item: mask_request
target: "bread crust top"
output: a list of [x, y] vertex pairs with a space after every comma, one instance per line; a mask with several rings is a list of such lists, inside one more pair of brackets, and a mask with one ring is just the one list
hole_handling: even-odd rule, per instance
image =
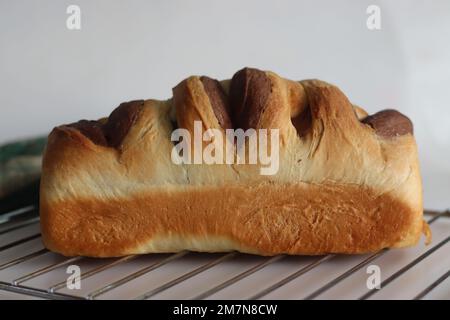
[[[245, 68], [236, 73], [231, 80], [219, 81], [203, 76], [192, 76], [184, 80], [173, 89], [173, 97], [167, 101], [141, 100], [124, 103], [114, 110], [108, 118], [95, 121], [83, 121], [56, 127], [50, 134], [43, 165], [44, 188], [54, 189], [48, 196], [55, 199], [63, 199], [74, 195], [70, 190], [77, 190], [77, 196], [91, 196], [93, 191], [100, 197], [123, 196], [149, 187], [165, 185], [205, 185], [250, 184], [259, 182], [326, 183], [354, 184], [372, 188], [381, 194], [388, 192], [398, 196], [414, 208], [422, 208], [421, 183], [412, 123], [408, 118], [397, 111], [387, 110], [369, 116], [361, 107], [353, 106], [344, 94], [335, 86], [319, 80], [290, 81], [272, 72]], [[200, 120], [204, 129], [217, 129], [225, 134], [225, 130], [231, 128], [280, 129], [280, 168], [274, 176], [261, 176], [258, 172], [260, 165], [237, 164], [211, 165], [177, 165], [172, 163], [170, 157], [173, 144], [169, 137], [175, 128], [183, 128], [194, 134], [194, 120]], [[86, 188], [86, 179], [93, 182]]]

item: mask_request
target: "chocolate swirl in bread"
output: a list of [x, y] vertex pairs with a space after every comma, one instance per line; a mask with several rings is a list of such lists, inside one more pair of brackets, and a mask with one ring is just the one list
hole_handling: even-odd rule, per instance
[[233, 126], [229, 115], [230, 111], [228, 98], [226, 94], [219, 81], [205, 76], [202, 76], [200, 79], [202, 83], [206, 93], [208, 95], [212, 108], [217, 119], [221, 127], [225, 129], [233, 128]]
[[126, 135], [135, 122], [139, 115], [139, 113], [143, 106], [144, 102], [143, 100], [137, 100], [120, 104], [116, 109], [114, 109], [105, 123], [98, 121], [81, 120], [75, 123], [65, 125], [68, 127], [74, 128], [78, 130], [95, 144], [103, 146], [108, 146], [114, 148], [119, 148]]
[[230, 98], [232, 110], [232, 116], [233, 122], [236, 128], [248, 129], [249, 128], [258, 128], [259, 121], [261, 116], [264, 112], [267, 105], [268, 98], [271, 92], [271, 84], [270, 80], [264, 72], [256, 69], [248, 68], [244, 68], [236, 73], [231, 80], [230, 91]]
[[373, 128], [378, 135], [384, 138], [388, 138], [395, 137], [407, 134], [413, 134], [413, 125], [410, 119], [396, 110], [388, 109], [376, 113], [372, 115], [368, 116], [362, 120], [362, 123], [366, 124]]
[[[269, 97], [272, 91], [273, 84], [265, 72], [252, 68], [245, 68], [235, 73], [231, 80], [230, 91], [228, 95], [218, 80], [203, 76], [200, 79], [217, 121], [222, 129], [239, 128], [244, 129], [261, 127], [259, 123], [267, 107]], [[118, 148], [131, 127], [135, 122], [144, 103], [143, 99], [123, 103], [112, 112], [107, 121], [103, 124], [98, 121], [92, 121], [84, 120], [68, 125], [78, 130], [96, 144]], [[372, 127], [380, 137], [389, 138], [413, 133], [412, 123], [406, 116], [395, 110], [384, 110], [364, 118], [360, 121]], [[330, 87], [320, 81], [302, 81], [300, 85], [305, 86], [307, 95], [310, 96], [302, 113], [292, 118], [293, 124], [301, 138], [307, 133], [313, 120], [311, 116], [320, 117], [321, 110], [318, 106], [324, 105], [323, 101], [315, 101], [319, 99], [328, 99], [328, 95], [322, 93]], [[341, 104], [341, 109], [350, 104], [346, 102]], [[339, 109], [335, 107], [333, 113], [340, 113]], [[184, 82], [178, 86], [185, 86]], [[180, 99], [184, 100], [184, 93]], [[196, 120], [203, 120], [201, 116]]]

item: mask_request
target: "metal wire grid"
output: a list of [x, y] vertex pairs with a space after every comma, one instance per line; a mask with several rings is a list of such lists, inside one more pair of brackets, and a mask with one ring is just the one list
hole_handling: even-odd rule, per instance
[[[56, 283], [45, 290], [27, 286], [23, 283], [61, 267], [83, 259], [83, 257], [73, 257], [46, 266], [42, 268], [23, 275], [10, 282], [0, 281], [0, 290], [4, 290], [49, 299], [94, 299], [131, 281], [182, 257], [186, 255], [188, 251], [184, 251], [172, 255], [144, 267], [117, 280], [102, 286], [83, 297], [57, 292], [66, 286], [66, 281]], [[237, 252], [223, 253], [217, 258], [155, 288], [142, 294], [134, 299], [148, 299], [209, 269], [220, 264], [225, 261], [239, 256]], [[4, 215], [2, 220], [9, 220], [5, 223], [0, 225], [0, 235], [38, 223], [39, 219], [36, 215], [36, 210], [35, 206], [29, 206]], [[275, 262], [284, 259], [285, 254], [272, 257], [268, 257], [261, 262], [216, 285], [197, 295], [193, 299], [204, 299], [238, 282]], [[250, 299], [258, 299], [263, 298], [275, 290], [306, 274], [321, 264], [336, 257], [336, 255], [331, 254], [318, 257], [314, 261], [287, 275], [280, 280], [251, 296]], [[390, 250], [388, 248], [372, 254], [356, 265], [345, 271], [307, 296], [306, 299], [315, 299], [374, 260], [385, 254]], [[425, 252], [381, 282], [381, 288], [384, 288], [407, 271], [418, 264], [430, 255], [449, 242], [450, 236], [446, 236], [443, 240], [435, 244]], [[81, 274], [83, 280], [98, 274], [113, 267], [135, 259], [138, 255], [130, 255], [103, 264]], [[40, 249], [7, 262], [0, 264], [0, 271], [10, 268], [50, 252], [46, 249]], [[448, 270], [422, 291], [417, 293], [414, 299], [422, 299], [447, 279], [450, 275], [450, 270]], [[34, 233], [15, 241], [0, 246], [0, 253], [40, 237], [40, 233]], [[427, 223], [432, 224], [441, 217], [450, 218], [450, 211], [438, 212], [425, 210], [425, 214], [433, 216]], [[372, 289], [358, 299], [367, 299], [380, 290]]]

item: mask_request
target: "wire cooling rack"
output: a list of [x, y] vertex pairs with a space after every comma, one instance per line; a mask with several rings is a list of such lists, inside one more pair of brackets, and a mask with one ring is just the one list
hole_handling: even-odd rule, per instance
[[[372, 254], [348, 256], [344, 255], [328, 255], [315, 257], [278, 255], [273, 257], [262, 257], [234, 252], [218, 254], [193, 253], [185, 251], [173, 254], [132, 255], [120, 258], [97, 259], [81, 257], [68, 258], [48, 251], [43, 246], [40, 238], [39, 221], [36, 206], [28, 206], [0, 216], [0, 299], [165, 299], [450, 299], [450, 211], [440, 212], [426, 211], [425, 216], [433, 232], [433, 243], [427, 247], [422, 243], [413, 248], [392, 250], [386, 249]], [[78, 266], [81, 273], [80, 289], [70, 289], [67, 285], [68, 267], [74, 265]], [[379, 288], [369, 289], [368, 283], [373, 265], [378, 269], [381, 280]]]

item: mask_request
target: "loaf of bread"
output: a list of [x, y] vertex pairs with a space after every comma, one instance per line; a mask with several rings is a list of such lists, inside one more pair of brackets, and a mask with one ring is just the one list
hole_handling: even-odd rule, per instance
[[[318, 80], [292, 81], [280, 77], [274, 73], [247, 68], [237, 72], [231, 80], [219, 81], [203, 76], [191, 76], [173, 88], [173, 98], [166, 101], [142, 100], [123, 103], [106, 118], [95, 121], [82, 121], [57, 127], [50, 133], [43, 161], [40, 198], [40, 209], [42, 238], [47, 248], [67, 256], [111, 257], [124, 255], [188, 250], [206, 252], [236, 251], [262, 255], [289, 254], [315, 255], [329, 253], [354, 254], [372, 252], [382, 249], [415, 245], [423, 233], [430, 237], [429, 228], [423, 220], [422, 191], [417, 152], [412, 123], [407, 117], [394, 110], [386, 110], [370, 115], [350, 102], [336, 86]], [[195, 136], [195, 121], [200, 121], [203, 130], [214, 129], [226, 139], [226, 129], [277, 129], [278, 147], [279, 165], [274, 174], [262, 174], [263, 163], [177, 163], [173, 161], [174, 143], [171, 138], [175, 129], [183, 129]], [[248, 141], [233, 149], [237, 152], [247, 145]], [[186, 153], [196, 152], [192, 146]]]

